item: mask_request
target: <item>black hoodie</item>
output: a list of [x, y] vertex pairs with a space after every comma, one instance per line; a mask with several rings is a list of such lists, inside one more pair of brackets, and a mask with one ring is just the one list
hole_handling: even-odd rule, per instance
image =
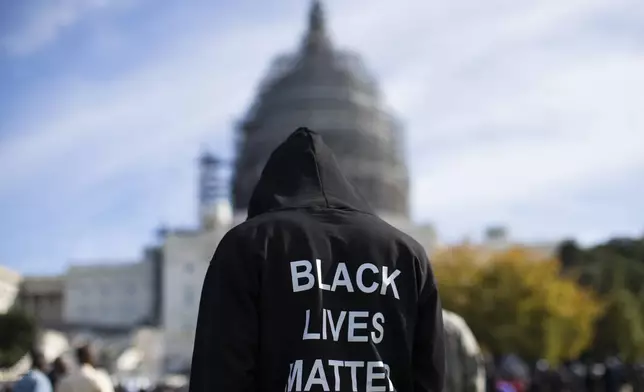
[[375, 216], [364, 200], [343, 175], [332, 153], [318, 134], [301, 127], [272, 153], [250, 200], [247, 220], [227, 233], [220, 243], [211, 262], [203, 285], [193, 354], [190, 392], [321, 391], [442, 391], [445, 367], [444, 342], [441, 308], [434, 277], [425, 252], [417, 242]]

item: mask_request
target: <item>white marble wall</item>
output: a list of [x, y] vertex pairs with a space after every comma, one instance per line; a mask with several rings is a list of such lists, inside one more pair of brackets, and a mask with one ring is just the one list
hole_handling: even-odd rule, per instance
[[138, 261], [129, 263], [116, 263], [96, 265], [78, 265], [70, 267], [66, 275], [65, 284], [64, 319], [66, 323], [106, 327], [128, 327], [137, 325], [149, 319], [152, 314], [154, 296], [153, 287], [153, 272], [152, 263]]
[[209, 231], [177, 231], [171, 232], [166, 236], [163, 246], [163, 273], [162, 284], [163, 290], [162, 315], [162, 324], [164, 332], [165, 356], [171, 367], [183, 367], [189, 365], [191, 359], [201, 292], [204, 279], [209, 263], [220, 240], [228, 228], [217, 228]]

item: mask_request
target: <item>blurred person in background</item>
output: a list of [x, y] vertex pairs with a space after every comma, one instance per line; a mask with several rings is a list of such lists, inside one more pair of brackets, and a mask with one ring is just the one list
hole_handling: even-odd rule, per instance
[[58, 357], [53, 361], [52, 368], [48, 374], [48, 377], [55, 391], [57, 387], [58, 381], [68, 374], [68, 368], [67, 364], [62, 357]]
[[586, 390], [590, 392], [606, 392], [604, 382], [605, 370], [605, 366], [603, 362], [598, 362], [592, 361], [588, 366], [589, 369], [587, 373], [586, 382]]
[[550, 367], [549, 363], [544, 359], [541, 359], [536, 362], [531, 378], [530, 384], [528, 390], [530, 392], [546, 392], [550, 390], [548, 376], [548, 374]]
[[629, 373], [630, 373], [629, 379], [629, 383], [631, 384], [633, 391], [644, 391], [644, 366], [640, 363], [634, 363], [636, 364], [631, 364]]
[[521, 358], [513, 354], [502, 356], [496, 367], [497, 371], [497, 390], [507, 390], [510, 388], [518, 392], [526, 391], [530, 385], [531, 372], [528, 366]]
[[78, 348], [76, 352], [79, 368], [74, 372], [62, 378], [55, 392], [114, 392], [114, 387], [108, 375], [103, 371], [95, 368], [96, 359], [94, 354], [89, 345], [85, 345]]
[[580, 392], [585, 391], [584, 382], [586, 375], [587, 370], [585, 365], [581, 361], [577, 360], [568, 363], [568, 372], [570, 383], [570, 391]]
[[197, 324], [189, 392], [202, 392], [335, 390], [340, 391], [395, 390], [399, 392], [443, 391], [445, 368], [444, 330], [441, 305], [434, 275], [425, 251], [419, 243], [381, 220], [343, 174], [331, 150], [317, 133], [301, 127], [289, 136], [270, 156], [250, 199], [247, 220], [229, 231], [219, 243], [204, 280]]
[[18, 381], [12, 387], [13, 392], [53, 392], [52, 384], [45, 373], [47, 365], [44, 355], [40, 352], [36, 350], [32, 350], [30, 354], [32, 362], [31, 369]]
[[564, 375], [561, 368], [552, 366], [550, 369], [549, 373], [550, 387], [552, 391], [567, 391], [565, 382]]
[[485, 371], [486, 377], [486, 386], [485, 390], [489, 392], [495, 391], [496, 385], [496, 375], [495, 360], [493, 355], [488, 352], [484, 356]]
[[455, 313], [443, 310], [443, 319], [445, 330], [446, 364], [446, 375], [445, 390], [451, 392], [484, 392], [486, 389], [486, 380], [485, 361], [475, 337], [463, 318]]
[[623, 383], [624, 378], [623, 373], [623, 366], [619, 359], [615, 357], [610, 357], [606, 359], [604, 366], [605, 366], [604, 379], [604, 387], [606, 392], [618, 392], [621, 387]]

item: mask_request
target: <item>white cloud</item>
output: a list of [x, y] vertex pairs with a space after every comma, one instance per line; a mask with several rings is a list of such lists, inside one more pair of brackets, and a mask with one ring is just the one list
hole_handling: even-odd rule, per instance
[[[584, 64], [582, 57], [577, 64], [561, 67], [558, 71], [544, 74], [531, 85], [524, 87], [522, 96], [490, 95], [475, 110], [465, 111], [466, 115], [445, 116], [431, 123], [438, 127], [440, 135], [425, 138], [429, 143], [433, 140], [454, 140], [453, 146], [447, 145], [447, 156], [439, 158], [442, 167], [435, 167], [436, 160], [428, 159], [425, 163], [429, 173], [418, 181], [417, 197], [422, 198], [421, 194], [432, 194], [431, 202], [427, 203], [430, 217], [432, 211], [448, 208], [461, 209], [464, 203], [478, 204], [492, 202], [507, 202], [517, 197], [528, 197], [536, 191], [547, 192], [569, 186], [582, 186], [590, 182], [598, 182], [630, 168], [644, 166], [644, 135], [640, 131], [644, 125], [644, 119], [639, 110], [644, 84], [644, 78], [636, 71], [644, 66], [644, 56], [624, 56], [615, 58], [596, 59], [590, 64]], [[487, 141], [484, 132], [476, 144], [467, 140], [490, 127], [496, 127], [509, 134]], [[451, 185], [456, 177], [463, 187]], [[467, 191], [468, 186], [475, 186], [476, 192]]]
[[[534, 203], [551, 198], [553, 193], [572, 191], [605, 181], [616, 173], [644, 167], [644, 114], [639, 108], [644, 97], [643, 53], [589, 41], [588, 23], [610, 11], [629, 9], [638, 0], [517, 2], [501, 0], [436, 2], [372, 0], [338, 1], [327, 1], [332, 32], [339, 46], [353, 48], [365, 56], [368, 66], [382, 76], [383, 92], [407, 125], [414, 183], [413, 203], [416, 218], [435, 220], [448, 233], [495, 219], [509, 204]], [[264, 25], [238, 24], [225, 31], [216, 26], [198, 24], [169, 35], [166, 49], [155, 58], [110, 81], [88, 80], [77, 82], [56, 96], [46, 118], [30, 120], [24, 135], [0, 147], [0, 166], [17, 168], [2, 177], [0, 193], [17, 194], [31, 187], [36, 179], [48, 178], [53, 188], [49, 203], [67, 211], [78, 202], [87, 209], [69, 230], [91, 221], [91, 215], [114, 204], [106, 195], [101, 205], [92, 205], [85, 199], [99, 188], [116, 192], [109, 184], [130, 175], [151, 179], [136, 225], [126, 230], [120, 226], [106, 227], [72, 243], [69, 252], [78, 257], [121, 249], [131, 253], [148, 233], [132, 234], [161, 219], [184, 223], [191, 212], [184, 204], [192, 196], [191, 161], [201, 143], [216, 141], [214, 149], [229, 156], [233, 121], [241, 116], [250, 101], [258, 80], [274, 55], [297, 46], [305, 16], [304, 4], [298, 5], [300, 14]], [[78, 18], [79, 7], [62, 13], [37, 33], [29, 33], [18, 47], [31, 47]], [[526, 228], [519, 215], [506, 216]], [[176, 182], [176, 188], [164, 184], [163, 177]], [[96, 241], [107, 236], [113, 241]]]
[[20, 28], [0, 39], [0, 46], [13, 55], [25, 55], [33, 52], [56, 39], [57, 35], [62, 31], [78, 22], [86, 14], [96, 9], [114, 5], [114, 3], [119, 3], [123, 0], [49, 0], [39, 2], [26, 5], [28, 7], [34, 7], [27, 14], [27, 18], [20, 24]]
[[[114, 81], [88, 81], [70, 86], [54, 103], [55, 109], [46, 111], [55, 113], [43, 121], [36, 117], [23, 136], [0, 147], [0, 163], [14, 166], [20, 169], [10, 173], [0, 188], [5, 191], [21, 182], [25, 183], [54, 163], [69, 161], [74, 156], [92, 163], [76, 169], [82, 170], [84, 175], [68, 176], [73, 183], [85, 178], [97, 183], [112, 175], [135, 169], [147, 169], [158, 164], [155, 159], [159, 159], [186, 146], [190, 149], [211, 135], [228, 131], [233, 119], [249, 101], [253, 88], [253, 83], [265, 66], [229, 67], [232, 62], [243, 64], [253, 63], [256, 56], [266, 58], [272, 51], [264, 49], [263, 32], [255, 29], [230, 32], [236, 39], [244, 41], [249, 52], [237, 51], [237, 40], [229, 40], [229, 34], [212, 41], [209, 35], [197, 45], [190, 45], [186, 48], [170, 48], [174, 53], [159, 63], [154, 62]], [[84, 182], [81, 186], [92, 185]]]
[[[419, 2], [385, 12], [377, 2], [367, 16], [359, 42], [375, 67], [384, 70], [384, 86], [394, 107], [399, 109], [408, 126], [410, 159], [414, 176], [413, 202], [416, 219], [438, 221], [440, 230], [449, 234], [469, 228], [501, 218], [521, 224], [521, 214], [506, 215], [507, 207], [519, 203], [538, 205], [555, 194], [562, 197], [581, 188], [597, 186], [626, 171], [644, 167], [644, 116], [639, 108], [644, 98], [644, 78], [639, 70], [644, 66], [644, 48], [617, 43], [610, 30], [602, 31], [603, 35], [593, 30], [593, 24], [609, 13], [632, 19], [635, 11], [644, 21], [644, 7], [635, 8], [632, 1], [605, 2], [587, 1], [521, 3], [502, 1], [479, 3], [457, 1], [448, 3]], [[557, 218], [562, 215], [552, 210], [551, 236], [586, 227]], [[544, 232], [536, 227], [522, 231], [522, 235]], [[605, 226], [598, 230], [608, 236], [616, 227]], [[381, 28], [381, 34], [369, 29], [367, 22]], [[378, 45], [368, 44], [369, 37]]]

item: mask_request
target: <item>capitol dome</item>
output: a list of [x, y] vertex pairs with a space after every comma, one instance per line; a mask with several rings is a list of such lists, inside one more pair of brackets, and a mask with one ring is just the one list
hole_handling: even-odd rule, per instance
[[322, 7], [318, 1], [314, 1], [310, 11], [308, 28], [300, 48], [295, 53], [280, 56], [274, 61], [268, 74], [260, 86], [258, 96], [237, 131], [237, 152], [232, 183], [232, 201], [235, 212], [245, 214], [251, 194], [265, 164], [273, 149], [298, 127], [307, 127], [318, 132], [333, 151], [346, 176], [360, 191], [374, 210], [383, 215], [397, 219], [408, 219], [409, 210], [409, 181], [407, 168], [404, 161], [402, 133], [396, 119], [384, 109], [376, 80], [368, 73], [358, 55], [335, 49], [326, 30]]

